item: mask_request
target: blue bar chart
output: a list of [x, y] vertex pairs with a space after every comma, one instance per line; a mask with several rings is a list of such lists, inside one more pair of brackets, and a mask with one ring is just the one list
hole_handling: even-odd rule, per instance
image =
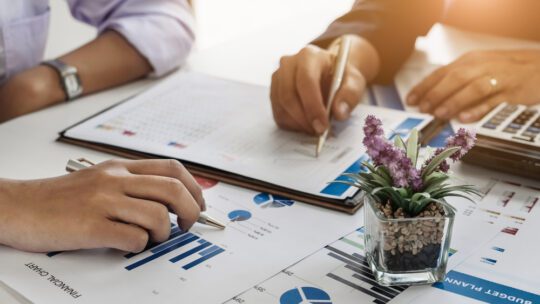
[[[160, 244], [154, 244], [141, 253], [135, 254], [131, 253], [124, 256], [127, 259], [134, 259], [139, 256], [146, 256], [126, 266], [125, 269], [131, 271], [156, 260], [170, 253], [181, 252], [175, 256], [169, 259], [169, 262], [175, 264], [181, 261], [189, 260], [181, 267], [186, 271], [212, 258], [225, 251], [224, 249], [207, 241], [192, 233], [182, 231], [175, 225], [171, 230], [171, 234], [168, 240]], [[192, 257], [198, 257], [195, 259]]]

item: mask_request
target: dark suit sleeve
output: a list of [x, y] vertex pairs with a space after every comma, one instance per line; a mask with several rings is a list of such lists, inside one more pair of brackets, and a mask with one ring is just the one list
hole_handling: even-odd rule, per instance
[[322, 47], [327, 47], [334, 39], [344, 34], [355, 34], [363, 37], [372, 43], [377, 50], [381, 59], [381, 69], [374, 82], [391, 82], [396, 72], [412, 52], [416, 38], [425, 35], [429, 30], [441, 17], [444, 5], [444, 0], [358, 0], [350, 12], [333, 22], [323, 34], [312, 43]]

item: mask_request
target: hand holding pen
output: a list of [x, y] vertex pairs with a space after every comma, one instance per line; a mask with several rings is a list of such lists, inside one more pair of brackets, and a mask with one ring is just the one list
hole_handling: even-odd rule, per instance
[[[201, 208], [202, 211], [206, 211], [206, 207], [204, 199], [200, 190], [200, 188], [196, 183], [194, 186], [193, 182], [197, 183], [192, 177], [180, 163], [173, 160], [168, 160], [173, 163], [170, 167], [176, 167], [179, 173], [172, 177], [177, 179], [182, 182], [187, 182], [186, 188], [192, 195], [195, 194], [194, 198], [196, 198], [197, 202]], [[75, 172], [89, 167], [95, 165], [94, 163], [85, 159], [81, 159], [75, 160], [70, 159], [66, 166], [66, 171], [71, 172]], [[225, 229], [226, 225], [213, 218], [207, 214], [203, 213], [200, 213], [197, 222], [201, 224], [211, 226], [220, 229]], [[167, 206], [170, 211], [174, 212], [174, 208], [171, 206]], [[180, 220], [181, 216], [177, 213], [177, 215]]]
[[[325, 37], [324, 42], [320, 41], [315, 43], [323, 43], [318, 46], [313, 44], [306, 46], [296, 54], [282, 57], [278, 68], [272, 76], [272, 80], [270, 97], [274, 119], [280, 128], [302, 132], [312, 135], [321, 136], [330, 126], [329, 113], [331, 118], [341, 121], [347, 120], [354, 109], [360, 102], [365, 91], [367, 83], [375, 78], [378, 72], [379, 64], [378, 54], [375, 48], [364, 38], [354, 35], [344, 35], [335, 39], [333, 43], [327, 44], [330, 37]], [[349, 56], [341, 56], [343, 58], [348, 57], [348, 60], [344, 60], [345, 68], [341, 83], [335, 93], [334, 98], [330, 98], [332, 84], [336, 76], [339, 75], [336, 63], [339, 56], [340, 50], [350, 50]], [[350, 39], [350, 47], [341, 47]]]
[[58, 177], [33, 180], [0, 180], [0, 243], [20, 250], [36, 252], [44, 252], [102, 248], [112, 248], [130, 252], [141, 252], [149, 242], [161, 242], [167, 240], [171, 230], [169, 209], [178, 215], [178, 224], [184, 230], [189, 229], [200, 217], [201, 211], [206, 209], [201, 189], [190, 174], [179, 162], [171, 160], [143, 160], [137, 161], [116, 160], [104, 162], [82, 170]]

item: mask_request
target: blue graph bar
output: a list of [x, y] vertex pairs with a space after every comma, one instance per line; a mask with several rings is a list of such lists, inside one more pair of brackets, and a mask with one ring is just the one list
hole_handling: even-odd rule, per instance
[[[144, 250], [138, 253], [129, 253], [123, 256], [127, 259], [133, 258], [133, 257], [138, 255], [155, 246], [159, 244], [156, 243], [149, 243], [145, 248]], [[168, 240], [170, 240], [184, 233], [185, 232], [181, 230], [177, 227], [174, 227], [175, 225], [171, 223], [171, 227], [172, 225], [173, 227], [171, 230], [170, 236], [169, 236]]]
[[188, 270], [193, 267], [194, 267], [207, 260], [225, 251], [224, 249], [220, 248], [218, 248], [218, 249], [210, 253], [209, 253], [202, 257], [182, 267], [183, 269]]
[[192, 235], [192, 237], [186, 239], [181, 242], [170, 245], [170, 247], [165, 248], [161, 251], [157, 252], [150, 256], [132, 264], [125, 267], [125, 269], [129, 270], [129, 271], [141, 266], [158, 258], [183, 246], [184, 246], [198, 239], [199, 239], [199, 237], [194, 235]]
[[199, 240], [204, 242], [200, 245], [181, 254], [177, 256], [170, 259], [169, 261], [173, 263], [175, 263], [192, 255], [212, 245], [212, 243], [208, 242], [207, 242], [203, 240]]
[[159, 245], [151, 249], [151, 252], [154, 253], [160, 252], [160, 251], [173, 245], [183, 241], [193, 236], [195, 236], [194, 235], [190, 233], [187, 233], [177, 238], [170, 241], [168, 241]]
[[215, 245], [201, 252], [200, 253], [201, 256], [205, 256], [211, 253], [219, 248], [219, 246]]

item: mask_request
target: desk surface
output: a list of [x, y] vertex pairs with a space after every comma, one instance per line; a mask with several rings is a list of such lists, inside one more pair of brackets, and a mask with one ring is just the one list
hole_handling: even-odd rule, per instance
[[[160, 80], [143, 80], [116, 89], [82, 98], [72, 103], [59, 105], [42, 111], [21, 117], [4, 124], [0, 125], [0, 138], [2, 145], [0, 152], [0, 176], [6, 178], [28, 179], [48, 177], [63, 174], [66, 160], [70, 158], [85, 157], [99, 162], [112, 157], [107, 154], [56, 142], [58, 132], [96, 112], [145, 89]], [[293, 53], [323, 30], [329, 22], [344, 11], [352, 1], [335, 6], [333, 0], [317, 1], [318, 6], [299, 13], [302, 17], [281, 20], [280, 24], [261, 29], [255, 33], [250, 33], [205, 49], [196, 50], [188, 60], [184, 68], [236, 80], [269, 86], [271, 74], [277, 66], [280, 56]], [[481, 181], [487, 176], [495, 176], [493, 172], [466, 165], [461, 165], [453, 168], [460, 176], [467, 176], [468, 182]], [[57, 55], [65, 50], [66, 44], [61, 44], [57, 36], [53, 35], [52, 40], [59, 43], [58, 47], [49, 47], [47, 54]], [[9, 303], [13, 301], [0, 285], [0, 302]], [[80, 27], [81, 33], [87, 36], [93, 33], [86, 28]], [[498, 174], [502, 178], [523, 181], [515, 177]], [[61, 28], [59, 21], [54, 21], [53, 30]], [[64, 22], [70, 23], [66, 14]], [[78, 31], [69, 34], [74, 36]], [[77, 40], [83, 41], [85, 37]]]

